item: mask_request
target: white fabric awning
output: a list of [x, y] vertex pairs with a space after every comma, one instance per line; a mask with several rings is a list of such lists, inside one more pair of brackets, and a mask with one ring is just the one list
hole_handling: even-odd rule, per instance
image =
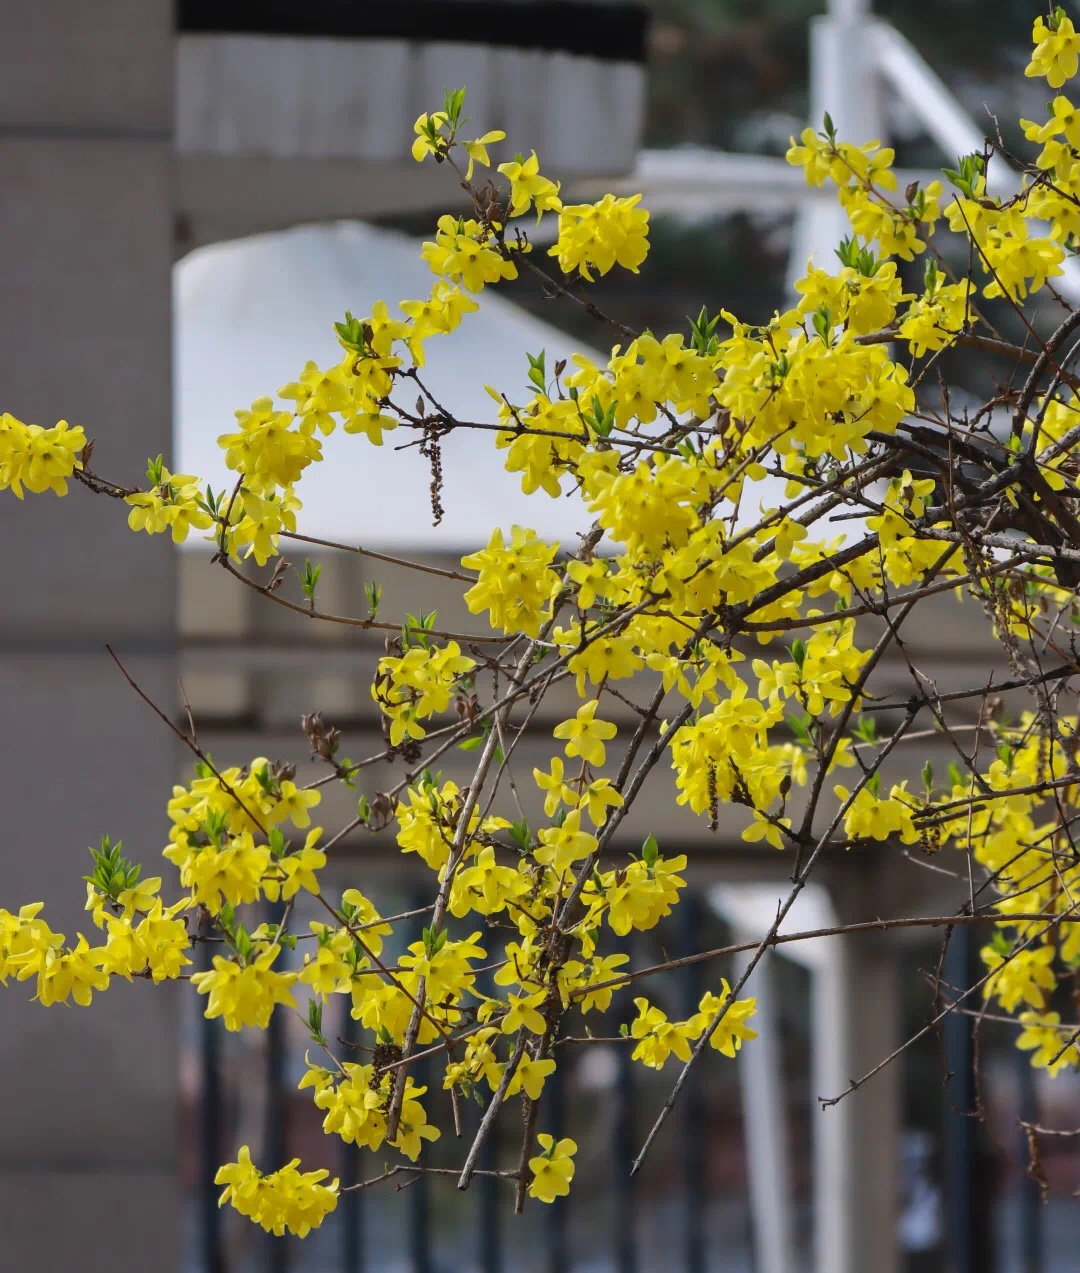
[[[234, 411], [294, 380], [308, 359], [327, 367], [342, 356], [332, 325], [349, 309], [360, 317], [380, 298], [390, 303], [428, 295], [434, 278], [413, 239], [358, 222], [299, 228], [201, 248], [174, 267], [175, 469], [208, 480], [216, 490], [233, 483], [216, 438], [234, 427]], [[521, 524], [570, 548], [593, 521], [575, 494], [555, 500], [541, 492], [525, 498], [517, 475], [508, 474], [491, 432], [459, 431], [442, 442], [445, 516], [439, 528], [431, 525], [429, 465], [414, 447], [402, 452], [393, 449], [416, 436], [403, 429], [387, 435], [383, 448], [339, 431], [323, 442], [324, 461], [308, 467], [297, 491], [305, 505], [297, 523], [303, 534], [366, 546], [467, 552], [486, 542], [493, 528]], [[483, 386], [491, 383], [516, 403], [529, 400], [527, 353], [546, 351], [548, 369], [577, 351], [604, 365], [608, 355], [582, 345], [489, 290], [483, 294], [479, 311], [466, 316], [455, 333], [428, 341], [424, 384], [458, 419], [494, 422], [498, 411]], [[747, 525], [762, 508], [783, 502], [783, 483], [771, 477], [745, 487], [739, 520]]]
[[[342, 357], [332, 324], [348, 310], [361, 317], [381, 298], [393, 308], [399, 300], [426, 296], [435, 280], [413, 239], [360, 223], [308, 226], [199, 249], [175, 266], [175, 468], [209, 481], [216, 490], [233, 482], [215, 439], [234, 427], [233, 411], [293, 380], [309, 358], [326, 367]], [[430, 468], [414, 447], [401, 453], [393, 448], [416, 437], [412, 430], [389, 433], [382, 449], [339, 430], [323, 442], [324, 460], [308, 468], [297, 490], [305, 506], [297, 521], [304, 534], [364, 545], [469, 550], [486, 541], [493, 527], [521, 523], [570, 546], [591, 520], [576, 497], [553, 500], [542, 492], [525, 498], [518, 476], [506, 473], [492, 433], [461, 430], [443, 441], [445, 518], [433, 528], [429, 496]], [[428, 341], [424, 382], [439, 401], [460, 419], [494, 422], [498, 411], [483, 386], [491, 382], [517, 403], [529, 399], [527, 354], [546, 350], [548, 368], [577, 349], [604, 364], [605, 358], [488, 290], [477, 313], [466, 315], [456, 333]]]

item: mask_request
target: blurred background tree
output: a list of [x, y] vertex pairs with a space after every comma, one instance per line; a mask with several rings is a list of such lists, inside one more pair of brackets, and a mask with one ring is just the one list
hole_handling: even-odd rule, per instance
[[[807, 109], [808, 21], [825, 10], [822, 3], [809, 0], [646, 0], [654, 15], [650, 38], [650, 74], [646, 145], [658, 147], [692, 144], [732, 150], [782, 154], [793, 127], [804, 125]], [[1040, 104], [1046, 87], [1016, 79], [1027, 61], [1032, 7], [1020, 0], [877, 0], [873, 10], [907, 36], [977, 119], [991, 91], [998, 102], [1006, 92], [1017, 104], [1023, 95]], [[932, 149], [910, 120], [889, 118], [906, 163], [932, 162]]]
[[[683, 147], [783, 156], [794, 136], [809, 123], [808, 108], [810, 21], [826, 11], [822, 0], [645, 0], [651, 12], [644, 147], [660, 150]], [[791, 214], [750, 210], [705, 221], [654, 217], [650, 268], [643, 277], [612, 273], [592, 287], [593, 298], [606, 314], [635, 329], [679, 330], [704, 302], [712, 313], [726, 307], [751, 321], [764, 321], [783, 304], [792, 219]], [[873, 11], [904, 34], [948, 86], [974, 121], [990, 130], [998, 118], [1006, 144], [1020, 154], [1029, 152], [1016, 120], [1041, 113], [1048, 93], [1045, 82], [1024, 78], [1033, 10], [1028, 0], [874, 0]], [[941, 154], [913, 113], [894, 97], [886, 97], [888, 140], [897, 152], [897, 167], [936, 170], [956, 157]], [[504, 294], [583, 341], [602, 342], [595, 320], [572, 305], [544, 300], [530, 277], [508, 286]], [[958, 386], [979, 394], [990, 390], [996, 367], [992, 358], [979, 367], [949, 357], [942, 362], [947, 375], [958, 370]], [[1005, 335], [1021, 336], [1022, 326], [1006, 302], [985, 302], [983, 308]], [[904, 269], [912, 286], [922, 279], [922, 258]], [[548, 265], [538, 251], [537, 264]]]

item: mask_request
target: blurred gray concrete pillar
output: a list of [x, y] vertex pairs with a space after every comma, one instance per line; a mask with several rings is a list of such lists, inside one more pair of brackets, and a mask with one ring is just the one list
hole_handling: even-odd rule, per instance
[[[67, 417], [96, 440], [94, 464], [117, 481], [138, 480], [146, 455], [170, 454], [170, 302], [172, 243], [173, 12], [169, 0], [36, 0], [0, 6], [0, 192], [0, 408], [42, 425]], [[175, 694], [175, 588], [169, 546], [130, 534], [123, 507], [76, 486], [67, 497], [0, 495], [0, 799], [5, 815], [0, 856], [0, 906], [44, 900], [48, 921], [74, 941], [76, 930], [94, 933], [83, 907], [89, 845], [108, 832], [154, 874], [165, 832], [164, 806], [178, 763], [173, 741], [125, 683], [103, 649], [108, 639], [148, 693], [171, 707]], [[31, 1004], [32, 982], [0, 989], [0, 1229], [4, 1269], [171, 1273], [180, 1264], [176, 1149], [176, 998], [142, 981], [116, 984], [89, 1009]]]
[[[852, 1268], [877, 1273], [897, 1273], [903, 1263], [898, 1243], [900, 1191], [899, 1163], [902, 1122], [902, 1059], [884, 1066], [861, 1090], [845, 1099], [850, 1105], [851, 1206], [858, 1219], [853, 1232], [855, 1248]], [[861, 1078], [891, 1054], [902, 1040], [897, 944], [875, 934], [836, 938], [847, 947], [849, 1009], [852, 1028], [849, 1057], [851, 1079]], [[822, 1097], [839, 1094], [821, 1092]], [[836, 1110], [825, 1110], [825, 1118]]]
[[[823, 1109], [817, 1103], [839, 1095], [896, 1049], [901, 1031], [897, 945], [887, 932], [811, 938], [785, 945], [754, 970], [747, 993], [764, 997], [762, 1033], [777, 1029], [769, 1024], [769, 960], [787, 957], [810, 972], [810, 1062], [814, 1273], [898, 1273], [899, 1139], [902, 1104], [901, 1066], [888, 1064], [864, 1088]], [[759, 1267], [780, 1273], [791, 1267], [789, 1199], [771, 1196], [769, 1191], [790, 1192], [791, 1184], [780, 1167], [788, 1151], [774, 1112], [782, 1107], [784, 1078], [778, 1054], [755, 1047], [741, 1053], [748, 1131], [752, 1185]], [[884, 913], [874, 905], [873, 890], [887, 896], [893, 882], [888, 871], [848, 870], [832, 872], [831, 886], [811, 882], [801, 893], [783, 927], [787, 932], [822, 930], [865, 919], [866, 913]], [[788, 889], [766, 884], [720, 884], [710, 894], [711, 905], [731, 924], [734, 940], [754, 940], [767, 931]]]
[[[849, 1231], [848, 1267], [855, 1271], [872, 1270], [876, 1273], [898, 1273], [904, 1262], [899, 1246], [900, 1182], [900, 1150], [903, 1115], [903, 1070], [904, 1056], [891, 1061], [836, 1106], [821, 1111], [820, 1118], [842, 1117], [847, 1145], [847, 1194], [853, 1223]], [[894, 933], [871, 932], [833, 938], [841, 975], [838, 990], [844, 1001], [847, 1032], [832, 1090], [814, 1093], [823, 1098], [834, 1097], [889, 1058], [903, 1040], [903, 1019], [899, 977], [901, 948]], [[904, 892], [904, 874], [897, 860], [868, 855], [863, 862], [851, 861], [833, 873], [830, 884], [837, 920], [843, 924], [865, 921], [869, 915], [888, 915]]]

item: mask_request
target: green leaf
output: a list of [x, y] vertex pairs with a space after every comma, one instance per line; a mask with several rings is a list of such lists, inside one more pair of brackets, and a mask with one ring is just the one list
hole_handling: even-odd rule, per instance
[[527, 851], [531, 844], [531, 834], [527, 821], [523, 818], [519, 821], [513, 822], [508, 830], [509, 838], [523, 851]]
[[431, 649], [431, 639], [425, 634], [433, 629], [437, 615], [436, 610], [429, 613], [421, 612], [419, 617], [408, 613], [402, 626], [402, 643], [404, 648], [420, 647], [424, 649]]
[[461, 122], [461, 112], [464, 104], [466, 89], [463, 87], [456, 90], [451, 90], [444, 88], [444, 110], [448, 117], [452, 132], [456, 130]]
[[542, 349], [537, 357], [527, 353], [530, 368], [527, 378], [532, 385], [542, 393], [546, 392], [546, 378], [545, 365], [546, 351]]
[[437, 931], [433, 926], [423, 928], [423, 943], [427, 957], [431, 958], [444, 947], [448, 938], [448, 930]]
[[307, 1026], [313, 1041], [325, 1047], [326, 1041], [323, 1031], [323, 1008], [321, 1003], [315, 999], [310, 999], [308, 1005], [308, 1011]]
[[594, 395], [592, 401], [592, 416], [589, 422], [594, 432], [601, 437], [609, 436], [614, 426], [617, 406], [614, 400], [606, 410], [602, 407], [599, 397]]
[[927, 294], [931, 296], [936, 292], [940, 281], [940, 273], [936, 261], [931, 257], [926, 261], [924, 269], [924, 287]]
[[355, 352], [362, 353], [368, 345], [368, 338], [365, 324], [360, 320], [354, 317], [350, 311], [346, 311], [345, 321], [340, 323], [335, 322], [334, 328], [342, 344]]
[[703, 305], [696, 319], [687, 319], [690, 326], [691, 340], [691, 346], [697, 353], [708, 356], [715, 353], [719, 346], [719, 341], [715, 333], [720, 320], [720, 316], [709, 317], [706, 307]]
[[776, 360], [769, 364], [768, 368], [769, 378], [774, 386], [777, 385], [784, 380], [791, 370], [791, 364], [786, 352], [782, 352]]
[[853, 269], [858, 250], [858, 242], [852, 235], [842, 239], [838, 248], [834, 249], [835, 254], [842, 264]]
[[316, 590], [321, 574], [322, 566], [319, 564], [313, 565], [310, 559], [306, 559], [303, 573], [298, 572], [303, 592], [311, 603], [314, 604]]
[[958, 157], [956, 169], [943, 169], [943, 174], [959, 189], [970, 198], [975, 196], [975, 186], [979, 177], [983, 174], [985, 166], [983, 156], [977, 153], [973, 153]]

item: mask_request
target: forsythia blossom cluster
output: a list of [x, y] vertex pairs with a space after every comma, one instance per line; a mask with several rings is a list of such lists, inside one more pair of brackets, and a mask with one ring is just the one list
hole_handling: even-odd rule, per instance
[[288, 1231], [301, 1238], [320, 1225], [325, 1216], [336, 1208], [338, 1197], [338, 1179], [323, 1185], [330, 1173], [324, 1169], [307, 1172], [299, 1172], [300, 1159], [295, 1159], [267, 1176], [263, 1175], [252, 1163], [247, 1145], [240, 1147], [237, 1161], [220, 1167], [214, 1182], [226, 1186], [221, 1195], [219, 1205], [229, 1202], [242, 1214], [279, 1236]]
[[[302, 1080], [329, 1136], [415, 1164], [441, 1133], [411, 1066], [418, 1050], [439, 1064], [450, 1097], [526, 1104], [518, 1193], [548, 1204], [571, 1189], [577, 1143], [532, 1130], [578, 1018], [606, 1012], [638, 982], [618, 942], [664, 923], [686, 887], [687, 855], [664, 853], [653, 834], [628, 853], [628, 820], [653, 766], [671, 769], [678, 803], [719, 831], [733, 814], [747, 852], [795, 850], [797, 873], [823, 849], [962, 850], [985, 875], [984, 997], [1017, 1022], [1016, 1044], [1052, 1076], [1080, 1065], [1075, 1026], [1060, 1018], [1061, 988], [1080, 966], [1079, 868], [1063, 810], [1080, 805], [1075, 719], [1036, 695], [1037, 710], [1004, 715], [986, 694], [967, 768], [894, 777], [883, 766], [931, 694], [913, 663], [916, 696], [905, 703], [869, 680], [912, 603], [939, 590], [970, 593], [1002, 643], [1017, 686], [1044, 685], [1043, 653], [1080, 614], [1062, 560], [1074, 534], [1080, 394], [1065, 366], [1021, 349], [1031, 383], [1004, 396], [1010, 424], [996, 433], [975, 412], [949, 437], [948, 469], [938, 407], [917, 398], [939, 356], [968, 342], [1002, 352], [984, 303], [1022, 307], [1056, 278], [1080, 236], [1080, 111], [1059, 91], [1042, 119], [1021, 121], [1035, 154], [1014, 199], [988, 195], [986, 154], [962, 156], [943, 178], [899, 191], [890, 148], [841, 140], [829, 118], [792, 141], [787, 160], [837, 197], [851, 227], [832, 260], [808, 262], [791, 305], [754, 324], [704, 308], [684, 332], [632, 334], [601, 357], [529, 355], [524, 387], [491, 389], [495, 406], [484, 433], [528, 496], [578, 500], [585, 533], [567, 546], [518, 523], [460, 559], [468, 574], [422, 566], [458, 584], [484, 632], [443, 632], [431, 612], [383, 623], [376, 582], [359, 625], [386, 637], [370, 689], [385, 727], [381, 751], [357, 763], [340, 756], [340, 733], [308, 715], [303, 724], [323, 776], [306, 782], [291, 764], [258, 756], [242, 766], [200, 758], [189, 781], [172, 788], [165, 856], [184, 892], [173, 902], [106, 838], [85, 881], [97, 945], [52, 931], [39, 903], [0, 913], [0, 980], [34, 981], [39, 1002], [88, 1004], [116, 978], [189, 979], [206, 1015], [233, 1031], [267, 1028], [276, 1010], [297, 1009], [322, 1061], [307, 1060]], [[300, 536], [300, 486], [337, 429], [379, 447], [398, 428], [431, 463], [433, 511], [439, 517], [440, 439], [459, 426], [421, 379], [429, 340], [452, 335], [499, 282], [516, 279], [531, 249], [532, 217], [557, 216], [561, 293], [619, 267], [636, 273], [648, 255], [649, 215], [636, 195], [569, 205], [533, 150], [493, 165], [498, 128], [467, 138], [461, 89], [414, 123], [413, 158], [454, 170], [473, 213], [442, 214], [420, 252], [432, 272], [431, 292], [336, 322], [339, 352], [235, 413], [214, 487], [151, 459], [145, 489], [123, 489], [90, 473], [87, 436], [63, 421], [48, 429], [0, 415], [0, 491], [65, 494], [70, 478], [122, 498], [131, 530], [181, 540], [202, 531], [222, 561], [280, 559], [263, 592], [272, 600], [286, 573], [280, 540]], [[728, 1059], [754, 1039], [755, 1002], [719, 975], [685, 1020], [640, 993], [617, 1044], [651, 1070], [709, 1045]], [[271, 1232], [304, 1235], [336, 1207], [339, 1183], [294, 1161], [263, 1176], [245, 1148], [218, 1172], [222, 1200]], [[328, 858], [344, 833], [384, 834], [432, 876], [433, 905], [385, 918], [362, 890], [325, 891]], [[1080, 35], [1061, 9], [1035, 21], [1029, 75], [1061, 90], [1077, 72]], [[350, 799], [354, 816], [338, 837], [310, 824], [329, 782]], [[321, 1016], [335, 996], [357, 1024], [359, 1052], [338, 1056]], [[332, 619], [317, 603], [319, 569], [309, 563], [299, 578], [311, 618]], [[437, 767], [454, 749], [477, 761], [472, 777], [455, 781]], [[949, 274], [942, 241], [960, 244], [972, 277]], [[187, 975], [194, 939], [214, 940], [209, 965]], [[518, 749], [528, 724], [547, 747], [526, 766]], [[988, 550], [971, 507], [995, 497]], [[322, 908], [299, 932], [292, 911], [302, 896]], [[399, 759], [405, 773], [356, 791]], [[274, 923], [243, 908], [277, 902]]]
[[19, 499], [24, 498], [24, 489], [36, 494], [49, 490], [60, 496], [67, 494], [67, 479], [83, 465], [79, 454], [85, 448], [87, 439], [81, 426], [72, 427], [62, 420], [49, 429], [35, 424], [27, 425], [5, 411], [0, 416], [0, 491], [10, 488]]

